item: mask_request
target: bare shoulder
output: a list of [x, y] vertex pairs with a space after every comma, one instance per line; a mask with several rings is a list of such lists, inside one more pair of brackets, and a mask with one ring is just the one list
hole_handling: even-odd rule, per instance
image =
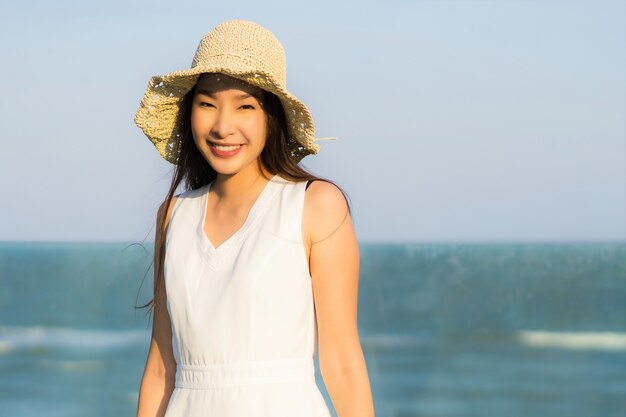
[[343, 193], [335, 184], [321, 180], [316, 180], [310, 184], [305, 193], [303, 213], [303, 237], [306, 243], [316, 242], [325, 238], [332, 234], [345, 219], [349, 215], [348, 210], [348, 205]]

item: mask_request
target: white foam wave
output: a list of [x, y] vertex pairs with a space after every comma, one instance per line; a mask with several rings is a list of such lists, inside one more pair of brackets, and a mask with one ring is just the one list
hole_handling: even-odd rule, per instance
[[555, 348], [575, 350], [598, 350], [621, 351], [626, 351], [626, 333], [614, 332], [563, 332], [541, 331], [522, 331], [518, 333], [518, 340], [522, 343], [530, 347], [541, 348]]
[[430, 343], [431, 339], [424, 336], [409, 334], [372, 334], [361, 337], [362, 344], [368, 349], [381, 349], [404, 348], [418, 347]]
[[102, 370], [105, 366], [105, 362], [101, 360], [53, 360], [43, 359], [39, 361], [41, 362], [42, 367], [50, 369], [59, 370], [65, 372], [90, 371], [98, 370]]
[[4, 354], [19, 350], [44, 349], [66, 349], [89, 350], [111, 350], [149, 342], [150, 330], [109, 330], [81, 329], [61, 327], [31, 326], [0, 326], [0, 354]]
[[0, 355], [8, 353], [14, 350], [15, 348], [14, 344], [4, 341], [0, 340]]

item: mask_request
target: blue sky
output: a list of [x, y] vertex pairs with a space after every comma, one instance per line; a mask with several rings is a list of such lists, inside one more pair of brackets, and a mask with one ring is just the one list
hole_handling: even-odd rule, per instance
[[167, 187], [172, 170], [132, 121], [150, 76], [188, 67], [201, 36], [223, 20], [234, 18], [251, 19], [273, 31], [285, 47], [288, 65], [288, 88], [308, 105], [316, 122], [317, 136], [337, 136], [338, 141], [322, 141], [320, 154], [304, 158], [303, 163], [312, 173], [335, 180], [350, 196], [357, 235], [361, 242], [539, 241], [626, 240], [626, 7], [622, 1], [454, 1], [247, 2], [169, 2], [5, 1], [0, 4], [0, 47], [3, 52], [0, 139], [0, 186], [3, 192], [0, 240], [140, 241], [153, 238], [155, 213]]

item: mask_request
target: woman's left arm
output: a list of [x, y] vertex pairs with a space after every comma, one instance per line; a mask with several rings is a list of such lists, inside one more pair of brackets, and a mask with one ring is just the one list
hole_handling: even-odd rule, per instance
[[333, 184], [322, 181], [314, 181], [306, 191], [303, 224], [305, 239], [310, 250], [309, 264], [312, 280], [318, 331], [318, 348], [320, 371], [336, 411], [339, 417], [374, 417], [374, 407], [368, 373], [358, 334], [357, 317], [359, 270], [359, 250], [355, 231], [345, 198], [339, 189]]

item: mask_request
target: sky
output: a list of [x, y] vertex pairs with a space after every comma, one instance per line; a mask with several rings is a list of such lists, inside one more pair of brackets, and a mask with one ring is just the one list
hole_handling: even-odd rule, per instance
[[173, 170], [132, 121], [150, 77], [189, 67], [200, 38], [222, 21], [237, 18], [255, 21], [272, 31], [284, 46], [287, 57], [287, 88], [308, 105], [314, 118], [317, 137], [338, 137], [337, 141], [322, 141], [320, 153], [305, 157], [302, 165], [316, 175], [334, 180], [349, 195], [357, 237], [361, 243], [626, 241], [626, 4], [622, 1], [530, 0], [328, 1], [302, 2], [286, 1], [188, 2], [142, 1], [0, 1], [0, 36], [2, 93], [0, 100], [0, 187], [4, 191], [0, 207], [0, 240], [39, 241], [152, 241], [156, 211], [166, 193]]

